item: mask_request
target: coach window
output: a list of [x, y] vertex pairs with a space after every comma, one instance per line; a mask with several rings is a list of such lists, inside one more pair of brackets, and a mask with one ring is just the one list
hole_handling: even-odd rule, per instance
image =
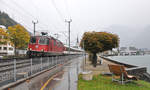
[[32, 43], [36, 43], [36, 37], [31, 37], [30, 42]]
[[2, 47], [0, 47], [0, 50], [2, 50]]
[[4, 47], [4, 50], [7, 50], [7, 47]]
[[8, 49], [11, 51], [13, 51], [13, 48], [11, 47]]

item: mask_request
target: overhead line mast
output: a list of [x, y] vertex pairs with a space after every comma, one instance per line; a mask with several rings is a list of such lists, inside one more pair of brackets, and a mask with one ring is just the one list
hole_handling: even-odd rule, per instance
[[68, 19], [70, 20], [66, 20], [64, 21], [68, 23], [68, 38], [69, 44], [68, 42], [69, 46], [69, 55], [70, 53], [70, 24], [72, 21], [72, 19]]
[[35, 35], [35, 31], [36, 33], [35, 26], [38, 22], [39, 21], [34, 22], [36, 21], [32, 21], [32, 22], [34, 26], [34, 37]]

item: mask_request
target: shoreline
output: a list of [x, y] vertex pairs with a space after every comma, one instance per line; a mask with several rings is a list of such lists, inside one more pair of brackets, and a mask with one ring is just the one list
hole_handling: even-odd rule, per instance
[[[140, 80], [144, 80], [145, 81], [150, 82], [150, 75], [147, 71], [147, 68], [146, 67], [142, 67], [133, 65], [120, 62], [113, 60], [110, 59], [110, 58], [98, 56], [97, 61], [98, 62], [96, 67], [92, 67], [94, 66], [90, 63], [92, 62], [87, 59], [89, 58], [86, 58], [86, 64], [84, 64], [82, 65], [85, 71], [92, 71], [92, 73], [93, 75], [106, 74], [110, 73], [109, 69], [108, 64], [113, 64], [124, 65], [126, 70], [129, 75], [133, 75], [138, 77]], [[102, 62], [102, 64], [99, 63], [101, 59], [103, 59]]]
[[105, 60], [115, 63], [120, 65], [124, 65], [126, 68], [127, 73], [131, 75], [137, 76], [140, 80], [144, 80], [145, 81], [150, 82], [150, 75], [147, 71], [147, 67], [136, 66], [134, 65], [124, 63], [116, 61], [106, 57], [100, 57], [103, 58]]
[[131, 68], [140, 67], [138, 66], [133, 65], [120, 62], [116, 61], [106, 57], [103, 57], [99, 56], [99, 57], [111, 62], [121, 65], [123, 65], [128, 68]]
[[[84, 62], [82, 64], [83, 72], [84, 70], [87, 71], [92, 71], [92, 74], [95, 75], [101, 74], [104, 73], [110, 73], [109, 69], [108, 64], [112, 64], [117, 65], [115, 64], [120, 65], [122, 64], [118, 63], [117, 63], [110, 60], [105, 59], [107, 58], [98, 57], [97, 60], [98, 58], [97, 62], [98, 62], [96, 67], [93, 67], [92, 63], [91, 65], [91, 60], [90, 62], [87, 56], [86, 61], [86, 65], [85, 63], [85, 59]], [[99, 63], [101, 59], [103, 59], [102, 64]], [[125, 66], [125, 68], [129, 68], [127, 67]]]

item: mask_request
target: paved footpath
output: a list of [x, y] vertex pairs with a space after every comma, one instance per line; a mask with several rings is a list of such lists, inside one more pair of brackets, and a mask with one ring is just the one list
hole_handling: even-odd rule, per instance
[[[103, 59], [103, 63], [101, 65], [98, 63], [97, 66], [96, 68], [92, 66], [90, 61], [86, 60], [86, 65], [83, 65], [83, 61], [84, 59], [83, 57], [79, 57], [79, 58], [74, 59], [72, 63], [70, 65], [66, 66], [65, 66], [64, 70], [57, 75], [52, 79], [50, 81], [47, 86], [44, 90], [69, 90], [70, 87], [70, 90], [77, 90], [77, 62], [79, 63], [78, 66], [79, 72], [83, 71], [82, 70], [83, 67], [85, 69], [83, 70], [91, 71], [92, 71], [92, 72], [94, 75], [107, 72], [110, 72], [108, 66], [108, 64], [116, 64], [114, 63], [113, 63], [104, 59]], [[99, 60], [103, 58], [100, 58], [98, 56], [98, 61], [99, 63]], [[70, 79], [70, 85], [69, 85], [68, 81], [69, 83], [69, 77]]]
[[[79, 57], [77, 58], [72, 60], [72, 63], [66, 66], [64, 66], [64, 70], [61, 72], [60, 72], [56, 75], [54, 75], [54, 77], [49, 79], [48, 81], [49, 81], [47, 85], [43, 90], [69, 90], [68, 88], [70, 88], [70, 90], [78, 90], [77, 89], [77, 75], [78, 77], [77, 72], [81, 73], [80, 72], [82, 71], [81, 66], [83, 61], [83, 57]], [[70, 85], [69, 85], [68, 81], [69, 82], [70, 79]]]
[[85, 70], [90, 71], [92, 71], [93, 74], [96, 75], [103, 73], [111, 72], [109, 70], [108, 64], [116, 64], [114, 63], [109, 61], [101, 58], [99, 56], [97, 62], [101, 62], [99, 61], [102, 60], [102, 64], [98, 63], [97, 64], [96, 68], [92, 66], [91, 62], [87, 60], [87, 62], [86, 60]]

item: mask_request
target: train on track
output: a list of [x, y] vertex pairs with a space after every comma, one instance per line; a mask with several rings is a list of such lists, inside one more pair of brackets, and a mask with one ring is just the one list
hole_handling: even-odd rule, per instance
[[[63, 55], [68, 53], [65, 52], [68, 52], [68, 47], [64, 46], [62, 42], [50, 36], [31, 36], [29, 46], [28, 44], [28, 49], [27, 54], [29, 57], [40, 56], [46, 56], [59, 55]], [[79, 53], [83, 52], [82, 51], [74, 49], [70, 48], [72, 49], [70, 49], [72, 54]]]

